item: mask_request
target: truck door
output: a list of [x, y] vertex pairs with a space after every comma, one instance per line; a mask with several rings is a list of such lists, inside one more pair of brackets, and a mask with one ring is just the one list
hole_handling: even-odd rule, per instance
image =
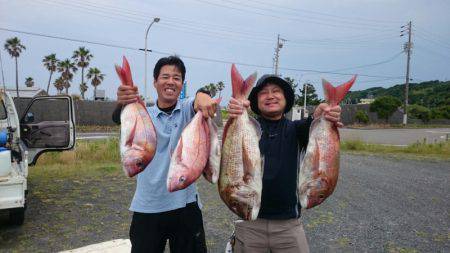
[[50, 151], [68, 150], [73, 148], [75, 144], [75, 117], [73, 101], [71, 97], [66, 95], [59, 96], [44, 96], [36, 97], [32, 99], [20, 120], [20, 135], [23, 143], [29, 152], [28, 161], [30, 165], [34, 165], [37, 159], [43, 152]]

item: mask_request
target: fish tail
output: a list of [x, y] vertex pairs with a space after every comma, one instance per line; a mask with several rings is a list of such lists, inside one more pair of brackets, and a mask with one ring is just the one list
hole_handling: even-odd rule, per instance
[[122, 68], [125, 80], [127, 85], [133, 86], [133, 82], [131, 73], [131, 69], [128, 61], [124, 55], [123, 57], [123, 61]]
[[251, 90], [256, 80], [257, 74], [256, 72], [251, 75], [245, 80], [244, 80], [234, 64], [232, 64], [231, 72], [232, 86], [232, 97], [233, 97], [237, 99], [246, 99]]
[[126, 80], [124, 76], [122, 74], [122, 68], [116, 64], [115, 67], [115, 69], [120, 79], [122, 84], [126, 84]]
[[325, 97], [329, 104], [332, 106], [338, 105], [344, 98], [348, 91], [352, 86], [354, 83], [356, 79], [357, 75], [354, 75], [351, 80], [347, 82], [336, 87], [335, 87], [329, 83], [329, 82], [324, 79], [322, 79], [322, 83], [324, 92], [325, 93]]

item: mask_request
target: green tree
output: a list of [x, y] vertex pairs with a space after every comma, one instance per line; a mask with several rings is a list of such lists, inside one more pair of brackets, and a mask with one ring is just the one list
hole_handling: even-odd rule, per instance
[[223, 81], [219, 81], [216, 85], [216, 87], [219, 92], [219, 97], [221, 97], [221, 91], [224, 89], [225, 85]]
[[16, 75], [16, 87], [17, 97], [20, 98], [18, 86], [18, 58], [22, 52], [22, 50], [26, 50], [25, 46], [21, 44], [20, 40], [16, 37], [8, 39], [7, 39], [5, 44], [4, 45], [5, 50], [15, 59]]
[[66, 90], [66, 94], [68, 94], [68, 89], [69, 89], [71, 85], [70, 82], [72, 81], [74, 73], [77, 71], [77, 67], [74, 65], [76, 64], [69, 59], [67, 57], [65, 60], [58, 62], [58, 71], [61, 72], [61, 76], [63, 80], [63, 85]]
[[382, 97], [376, 98], [372, 104], [370, 104], [370, 111], [375, 112], [376, 112], [379, 118], [385, 119], [387, 123], [389, 118], [395, 111], [396, 111], [401, 104], [400, 100], [394, 97], [390, 96], [384, 96]]
[[101, 73], [101, 71], [97, 68], [89, 68], [87, 76], [88, 79], [91, 79], [91, 84], [94, 88], [94, 101], [96, 97], [97, 86], [99, 86], [104, 79], [105, 74]]
[[56, 54], [52, 54], [45, 56], [43, 60], [44, 65], [50, 73], [50, 77], [49, 78], [46, 92], [49, 94], [49, 89], [53, 73], [57, 70], [57, 65], [59, 61], [56, 57]]
[[358, 110], [356, 113], [355, 119], [360, 123], [367, 124], [369, 122], [369, 118], [367, 114], [364, 110]]
[[26, 86], [29, 87], [33, 87], [34, 85], [34, 81], [32, 77], [27, 77], [25, 83]]
[[426, 107], [414, 104], [408, 106], [408, 114], [414, 118], [420, 119], [421, 120], [426, 123], [431, 119], [431, 113], [430, 109], [426, 108]]
[[72, 57], [75, 61], [77, 67], [81, 68], [81, 79], [80, 90], [82, 98], [85, 99], [84, 95], [87, 90], [87, 86], [84, 81], [84, 69], [89, 66], [90, 59], [94, 57], [93, 56], [90, 52], [89, 50], [84, 47], [79, 47], [79, 49], [75, 51], [74, 52]]
[[54, 81], [54, 85], [57, 91], [57, 94], [61, 94], [63, 89], [64, 89], [64, 80], [62, 76], [58, 78]]
[[306, 104], [309, 105], [317, 105], [321, 103], [321, 101], [322, 100], [318, 99], [318, 95], [316, 94], [316, 90], [314, 86], [310, 83], [305, 83], [303, 86], [299, 87], [300, 96], [299, 97], [298, 105], [303, 105], [305, 96], [305, 85], [306, 87]]
[[203, 88], [209, 92], [212, 98], [213, 97], [216, 95], [217, 91], [217, 89], [216, 84], [212, 83], [209, 84], [204, 86]]
[[289, 83], [294, 91], [296, 91], [297, 87], [298, 87], [298, 83], [295, 82], [295, 79], [294, 79], [290, 77], [284, 77], [284, 80]]

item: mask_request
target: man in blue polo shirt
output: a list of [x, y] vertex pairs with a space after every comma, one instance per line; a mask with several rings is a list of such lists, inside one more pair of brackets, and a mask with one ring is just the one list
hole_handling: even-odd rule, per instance
[[[195, 97], [179, 100], [179, 95], [181, 91], [186, 71], [184, 64], [181, 59], [175, 56], [163, 57], [156, 63], [153, 74], [154, 78], [154, 86], [158, 94], [156, 105], [147, 109], [157, 132], [157, 148], [154, 158], [144, 171], [137, 175], [137, 186], [131, 205], [130, 210], [134, 212], [130, 229], [130, 238], [132, 245], [132, 252], [164, 252], [166, 241], [169, 240], [170, 252], [206, 252], [205, 236], [197, 189], [195, 183], [184, 189], [171, 193], [167, 190], [166, 183], [167, 175], [170, 162], [170, 157], [177, 144], [183, 129], [191, 120], [197, 111], [201, 111], [205, 117], [211, 117], [215, 114], [216, 103], [209, 95], [200, 90]], [[113, 120], [120, 124], [120, 111], [124, 105], [137, 101], [138, 92], [136, 86], [132, 87], [121, 85], [117, 90], [118, 106], [113, 114]]]

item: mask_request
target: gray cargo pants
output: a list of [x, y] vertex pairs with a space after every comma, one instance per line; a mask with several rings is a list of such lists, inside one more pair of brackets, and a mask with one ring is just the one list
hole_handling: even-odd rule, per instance
[[304, 253], [309, 253], [309, 248], [303, 227], [300, 219], [275, 220], [258, 219], [254, 221], [237, 221], [235, 224], [235, 238], [234, 253]]

